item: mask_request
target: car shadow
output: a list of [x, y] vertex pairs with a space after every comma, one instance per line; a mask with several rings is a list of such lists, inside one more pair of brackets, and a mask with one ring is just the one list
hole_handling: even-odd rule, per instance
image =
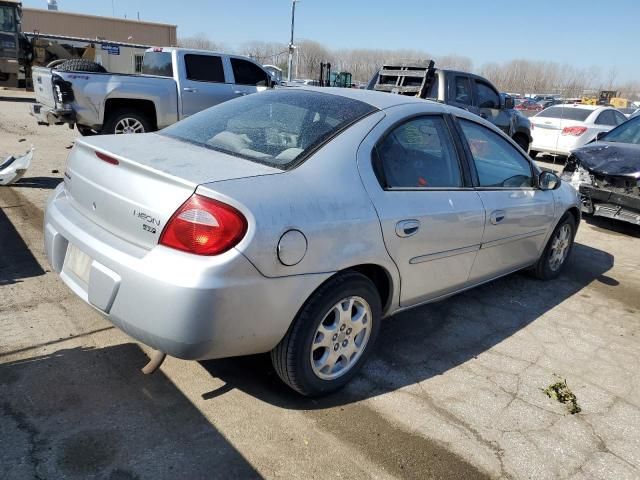
[[17, 182], [11, 185], [12, 187], [25, 188], [55, 189], [57, 185], [63, 181], [63, 179], [59, 177], [23, 177]]
[[147, 377], [130, 366], [143, 364], [148, 358], [136, 344], [123, 344], [98, 349], [77, 348], [55, 351], [48, 355], [0, 364], [0, 443], [4, 446], [0, 455], [0, 478], [136, 479], [141, 478], [262, 478], [246, 460], [161, 371]]
[[639, 238], [640, 238], [640, 225], [630, 224], [632, 223], [600, 216], [588, 215], [583, 215], [582, 218], [585, 222], [600, 231], [609, 234], [617, 234]]
[[[23, 279], [42, 275], [45, 273], [31, 252], [23, 239], [5, 213], [1, 208], [0, 211], [0, 285], [3, 285], [15, 283]], [[11, 206], [3, 208], [13, 208]]]
[[535, 279], [526, 272], [514, 274], [475, 288], [442, 301], [413, 309], [384, 321], [373, 353], [359, 375], [341, 391], [319, 399], [305, 399], [290, 390], [280, 381], [272, 368], [269, 355], [262, 355], [200, 362], [204, 368], [213, 376], [227, 383], [219, 389], [202, 394], [205, 399], [214, 397], [236, 388], [267, 402], [286, 408], [297, 409], [321, 409], [344, 405], [393, 391], [447, 372], [493, 347], [528, 325], [595, 280], [609, 288], [617, 286], [604, 274], [613, 267], [614, 257], [608, 253], [577, 243], [562, 275], [556, 280], [545, 282]]

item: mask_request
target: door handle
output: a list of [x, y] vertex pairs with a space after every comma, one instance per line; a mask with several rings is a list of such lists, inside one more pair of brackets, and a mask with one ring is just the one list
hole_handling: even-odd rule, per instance
[[490, 216], [490, 220], [492, 224], [496, 225], [503, 221], [504, 220], [506, 216], [506, 212], [503, 210], [496, 210], [492, 212]]
[[407, 237], [411, 236], [415, 234], [419, 231], [420, 226], [420, 222], [417, 220], [405, 220], [399, 221], [396, 225], [396, 234], [400, 237]]
[[184, 87], [183, 90], [184, 92], [197, 93], [198, 90], [196, 88], [190, 87]]

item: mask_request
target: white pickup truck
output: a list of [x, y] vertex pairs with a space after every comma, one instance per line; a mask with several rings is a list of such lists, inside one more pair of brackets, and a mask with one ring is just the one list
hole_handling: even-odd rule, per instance
[[239, 96], [250, 94], [272, 87], [272, 78], [263, 67], [249, 58], [206, 51], [177, 48], [151, 48], [144, 53], [141, 75], [114, 74], [51, 68], [34, 68], [32, 76], [37, 103], [32, 105], [31, 112], [40, 124], [68, 124], [71, 129], [75, 124], [82, 135], [103, 134], [143, 133], [163, 128], [204, 109]]

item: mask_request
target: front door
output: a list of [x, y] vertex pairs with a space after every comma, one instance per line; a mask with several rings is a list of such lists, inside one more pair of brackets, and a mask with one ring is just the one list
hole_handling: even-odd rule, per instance
[[[368, 136], [376, 138], [373, 153], [376, 175], [362, 176], [380, 219], [383, 236], [387, 250], [399, 269], [401, 279], [400, 306], [410, 306], [460, 289], [465, 286], [482, 239], [485, 212], [478, 194], [468, 186], [468, 169], [466, 175], [462, 160], [462, 154], [453, 142], [450, 128], [452, 124], [442, 115], [425, 115], [404, 119], [394, 116], [390, 108], [386, 119]], [[365, 140], [359, 151], [359, 166], [371, 164], [372, 150]]]
[[476, 188], [486, 211], [486, 219], [482, 244], [471, 273], [470, 281], [476, 283], [533, 264], [541, 253], [547, 233], [553, 223], [555, 212], [553, 192], [540, 190], [536, 185], [535, 172], [530, 160], [519, 152], [512, 144], [490, 129], [478, 123], [465, 119], [458, 119], [470, 154], [473, 159], [474, 177]]
[[269, 86], [270, 80], [268, 73], [256, 64], [244, 59], [230, 57], [229, 59], [232, 73], [233, 71], [233, 90], [234, 96], [242, 96], [266, 90]]
[[195, 113], [228, 100], [234, 97], [231, 84], [225, 81], [225, 72], [222, 57], [215, 55], [185, 53], [184, 61], [179, 63], [184, 70], [181, 74], [180, 93], [182, 100], [182, 118], [186, 117]]

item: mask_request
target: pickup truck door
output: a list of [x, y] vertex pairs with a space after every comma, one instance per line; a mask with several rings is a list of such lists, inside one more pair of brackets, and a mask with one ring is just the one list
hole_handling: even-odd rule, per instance
[[224, 58], [219, 55], [200, 53], [184, 53], [178, 58], [179, 72], [179, 93], [181, 97], [181, 119], [215, 105], [234, 98], [233, 89], [224, 67]]
[[234, 96], [243, 96], [265, 90], [269, 87], [270, 79], [269, 74], [258, 65], [245, 59], [232, 57], [228, 57], [229, 67], [233, 76], [231, 82]]

